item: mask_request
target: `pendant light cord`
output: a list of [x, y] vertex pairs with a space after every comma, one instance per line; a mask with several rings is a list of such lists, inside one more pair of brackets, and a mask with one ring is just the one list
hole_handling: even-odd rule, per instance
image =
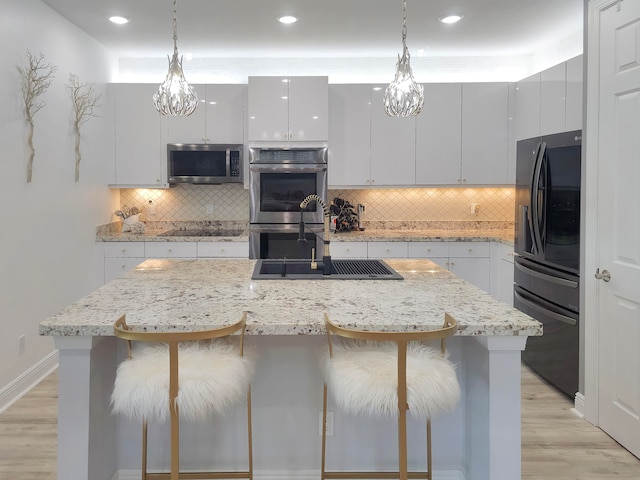
[[177, 38], [178, 40], [177, 31], [177, 0], [173, 0], [173, 29], [174, 51], [174, 55], [177, 55], [178, 51], [177, 46]]
[[407, 17], [406, 10], [407, 12], [406, 4], [406, 0], [403, 0], [403, 19], [402, 38], [403, 50], [405, 53], [407, 49], [406, 45], [407, 29]]

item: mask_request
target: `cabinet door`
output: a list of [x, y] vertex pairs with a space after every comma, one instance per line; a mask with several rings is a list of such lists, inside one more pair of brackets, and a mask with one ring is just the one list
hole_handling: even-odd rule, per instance
[[402, 118], [398, 117], [390, 117], [385, 113], [383, 104], [384, 88], [371, 91], [371, 186], [398, 185], [415, 185], [415, 129], [416, 121], [415, 117]]
[[165, 143], [173, 144], [178, 143], [207, 143], [205, 128], [206, 106], [206, 85], [192, 85], [198, 97], [198, 105], [195, 111], [189, 116], [163, 116], [162, 121], [166, 123], [165, 132], [166, 130], [166, 139]]
[[488, 292], [490, 291], [490, 258], [466, 257], [450, 257], [448, 267], [450, 271], [465, 280]]
[[205, 136], [207, 143], [232, 144], [244, 144], [244, 107], [246, 86], [242, 85], [206, 85], [206, 100], [205, 107], [206, 117]]
[[540, 130], [542, 135], [558, 133], [565, 131], [565, 90], [566, 66], [564, 62], [543, 71], [540, 75], [540, 93], [541, 115]]
[[115, 168], [109, 183], [114, 186], [150, 186], [157, 187], [166, 186], [166, 155], [162, 155], [161, 116], [156, 110], [152, 101], [152, 96], [157, 90], [158, 86], [154, 84], [111, 84], [114, 90], [115, 146]]
[[328, 76], [316, 76], [312, 77], [289, 77], [289, 89], [289, 140], [296, 141], [327, 141], [328, 137]]
[[565, 131], [570, 131], [582, 129], [583, 79], [583, 56], [581, 55], [566, 62], [566, 120]]
[[416, 184], [423, 185], [446, 184], [457, 184], [461, 176], [461, 99], [462, 89], [461, 84], [424, 84], [425, 100], [425, 108], [416, 120]]
[[476, 185], [489, 184], [500, 185], [507, 184], [508, 176], [508, 107], [509, 87], [507, 83], [480, 83], [476, 84], [463, 84], [462, 93], [462, 183]]
[[517, 82], [516, 101], [516, 140], [526, 139], [536, 137], [540, 135], [540, 121], [541, 117], [540, 106], [540, 73], [538, 73]]
[[145, 261], [145, 258], [126, 257], [118, 258], [104, 258], [104, 283], [107, 283], [115, 279], [120, 277], [125, 273]]
[[289, 106], [288, 97], [288, 77], [248, 77], [248, 141], [288, 141], [288, 110]]
[[514, 257], [513, 246], [503, 244], [496, 242], [491, 242], [491, 256], [490, 293], [496, 298], [512, 306], [513, 302]]
[[329, 91], [329, 110], [331, 119], [329, 123], [329, 153], [328, 182], [330, 187], [337, 186], [361, 186], [368, 185], [370, 177], [371, 108], [370, 85], [331, 85]]

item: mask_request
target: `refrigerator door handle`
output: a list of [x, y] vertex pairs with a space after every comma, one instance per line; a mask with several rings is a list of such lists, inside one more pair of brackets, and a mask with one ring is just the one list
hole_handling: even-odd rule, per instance
[[514, 295], [518, 301], [529, 307], [554, 319], [569, 325], [573, 326], [577, 325], [577, 321], [574, 319], [556, 312], [551, 311], [540, 305], [523, 297], [523, 296], [516, 291]]
[[557, 284], [565, 287], [574, 288], [578, 288], [578, 282], [571, 280], [559, 277], [539, 271], [522, 264], [517, 258], [514, 263], [516, 268], [526, 274], [534, 277], [542, 279], [548, 282]]
[[530, 187], [530, 207], [532, 211], [530, 218], [530, 224], [532, 232], [533, 244], [532, 253], [535, 255], [542, 255], [543, 249], [542, 239], [540, 229], [540, 217], [539, 204], [538, 200], [542, 170], [544, 156], [546, 152], [546, 142], [540, 142], [536, 158], [534, 165], [532, 181]]

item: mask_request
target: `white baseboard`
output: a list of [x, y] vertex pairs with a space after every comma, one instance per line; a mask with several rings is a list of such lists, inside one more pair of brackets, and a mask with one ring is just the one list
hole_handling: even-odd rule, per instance
[[17, 378], [6, 386], [0, 390], [0, 413], [6, 410], [50, 374], [58, 367], [58, 351], [54, 350], [48, 355]]
[[585, 398], [583, 394], [578, 391], [575, 396], [574, 403], [574, 408], [571, 409], [571, 412], [575, 414], [578, 417], [582, 419], [586, 416], [584, 415], [585, 409]]
[[[256, 470], [254, 473], [254, 480], [318, 480], [320, 477], [320, 470]], [[433, 480], [467, 480], [462, 472], [458, 471], [433, 471]], [[119, 470], [111, 480], [141, 480], [141, 474], [139, 470]]]

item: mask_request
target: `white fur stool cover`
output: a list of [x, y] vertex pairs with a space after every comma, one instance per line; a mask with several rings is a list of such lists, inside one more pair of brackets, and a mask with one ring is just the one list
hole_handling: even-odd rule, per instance
[[[346, 412], [374, 416], [396, 417], [398, 413], [397, 374], [397, 345], [393, 343], [384, 343], [345, 341], [335, 344], [332, 357], [327, 357], [325, 365], [325, 373], [327, 385], [338, 406]], [[407, 394], [409, 410], [416, 418], [427, 419], [442, 411], [450, 411], [454, 409], [460, 397], [460, 389], [454, 365], [442, 355], [441, 351], [412, 341], [407, 347]]]
[[[223, 413], [227, 408], [245, 397], [253, 370], [252, 362], [245, 356], [239, 355], [237, 346], [222, 342], [192, 342], [181, 344], [179, 350], [179, 389], [177, 399], [178, 410], [180, 417], [186, 420], [196, 420], [215, 414]], [[144, 345], [133, 350], [133, 357], [122, 362], [118, 368], [111, 400], [113, 412], [139, 420], [148, 420], [167, 421], [170, 415], [169, 398], [169, 349], [165, 344]]]

